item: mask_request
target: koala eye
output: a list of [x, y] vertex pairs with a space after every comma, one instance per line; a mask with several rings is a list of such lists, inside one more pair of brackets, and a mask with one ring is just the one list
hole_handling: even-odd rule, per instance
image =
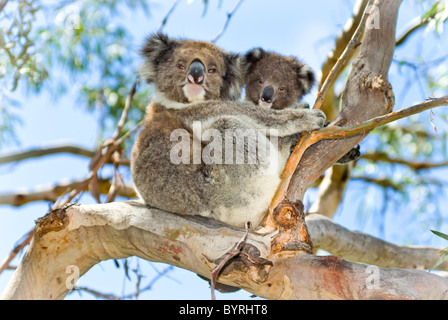
[[286, 88], [282, 86], [281, 88], [280, 86], [278, 90], [281, 92], [283, 92], [287, 89]]
[[209, 73], [213, 74], [217, 72], [217, 71], [216, 67], [211, 67], [213, 68], [208, 69], [208, 73]]
[[181, 70], [185, 70], [185, 65], [181, 63], [178, 63], [177, 66], [177, 68]]
[[263, 78], [262, 80], [261, 77], [258, 81], [260, 85], [264, 84]]

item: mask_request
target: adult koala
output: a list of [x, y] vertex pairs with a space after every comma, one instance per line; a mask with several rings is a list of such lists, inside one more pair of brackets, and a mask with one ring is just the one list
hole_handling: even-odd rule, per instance
[[138, 136], [132, 151], [131, 167], [134, 184], [141, 198], [150, 206], [174, 213], [210, 217], [236, 227], [243, 227], [249, 220], [255, 228], [263, 218], [280, 182], [280, 177], [289, 153], [278, 149], [275, 139], [321, 128], [325, 121], [325, 115], [319, 110], [300, 109], [296, 110], [277, 110], [261, 108], [251, 103], [237, 102], [243, 84], [241, 59], [238, 55], [227, 52], [210, 43], [198, 41], [173, 39], [161, 34], [154, 34], [148, 38], [141, 51], [144, 61], [141, 70], [142, 77], [148, 82], [153, 83], [156, 91], [152, 102], [148, 107], [144, 127]]

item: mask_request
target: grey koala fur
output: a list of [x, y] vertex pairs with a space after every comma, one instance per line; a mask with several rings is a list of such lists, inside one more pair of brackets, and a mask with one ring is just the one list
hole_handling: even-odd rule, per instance
[[256, 48], [247, 52], [243, 58], [244, 72], [243, 79], [246, 86], [246, 91], [245, 100], [253, 103], [262, 107], [280, 110], [288, 108], [299, 108], [308, 107], [308, 104], [301, 102], [303, 96], [310, 92], [315, 82], [315, 77], [314, 73], [310, 67], [292, 56], [286, 56], [267, 51], [261, 48]]
[[[310, 92], [315, 82], [315, 75], [311, 68], [293, 56], [286, 56], [273, 52], [267, 51], [259, 47], [249, 50], [243, 57], [243, 79], [245, 86], [245, 101], [253, 103], [263, 108], [281, 110], [310, 108], [307, 103], [301, 101], [304, 95]], [[279, 138], [279, 148], [285, 152], [290, 151], [297, 143], [300, 137], [300, 133], [290, 136]]]
[[[303, 96], [310, 92], [315, 83], [315, 75], [311, 68], [293, 56], [285, 56], [274, 52], [266, 51], [261, 48], [254, 48], [246, 53], [243, 58], [244, 72], [243, 79], [246, 86], [245, 91], [246, 93], [245, 100], [253, 103], [261, 107], [275, 109], [279, 110], [309, 108], [308, 103], [302, 101]], [[344, 164], [358, 159], [360, 155], [359, 144], [338, 160], [336, 164]], [[300, 135], [295, 135], [279, 139], [279, 148], [291, 149], [297, 144]]]
[[[262, 220], [280, 182], [280, 177], [289, 153], [277, 148], [275, 138], [287, 137], [301, 132], [319, 129], [324, 125], [325, 115], [319, 110], [277, 110], [260, 108], [252, 103], [234, 101], [239, 98], [242, 85], [242, 62], [240, 56], [225, 51], [210, 43], [198, 41], [173, 39], [161, 34], [154, 34], [148, 38], [142, 50], [144, 62], [141, 68], [141, 76], [154, 85], [156, 93], [152, 102], [148, 107], [144, 127], [138, 135], [132, 150], [131, 169], [134, 183], [140, 197], [150, 206], [178, 214], [197, 215], [213, 218], [241, 229], [249, 220], [255, 228]], [[179, 140], [173, 141], [172, 135], [178, 128], [185, 134], [190, 146], [199, 143], [201, 155], [207, 152], [208, 145], [202, 135], [211, 131], [224, 136], [229, 135], [230, 150], [224, 143], [213, 152], [221, 151], [223, 158], [231, 154], [234, 161], [234, 154], [240, 146], [244, 149], [246, 162], [240, 164], [206, 160], [206, 155], [198, 163], [194, 158], [195, 151], [191, 150], [188, 161], [177, 164], [172, 162], [172, 153], [179, 145]], [[243, 132], [256, 132], [255, 136], [249, 134], [240, 145]], [[194, 121], [200, 121], [200, 130], [195, 130]], [[255, 144], [256, 152], [250, 150]]]

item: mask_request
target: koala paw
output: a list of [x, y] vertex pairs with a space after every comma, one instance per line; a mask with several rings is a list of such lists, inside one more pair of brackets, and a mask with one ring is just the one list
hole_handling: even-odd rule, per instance
[[325, 114], [320, 110], [318, 109], [305, 110], [307, 111], [308, 115], [305, 120], [305, 124], [308, 128], [304, 130], [309, 131], [317, 130], [323, 127], [324, 127], [326, 118]]
[[336, 164], [346, 164], [350, 162], [355, 161], [359, 159], [361, 154], [360, 151], [360, 146], [358, 145], [354, 147], [346, 154], [340, 159], [338, 160]]
[[284, 124], [286, 130], [284, 132], [281, 136], [287, 136], [296, 134], [301, 132], [308, 131], [312, 131], [317, 130], [323, 127], [326, 119], [325, 114], [321, 110], [315, 109], [293, 109], [291, 110], [286, 110], [282, 115], [281, 120]]

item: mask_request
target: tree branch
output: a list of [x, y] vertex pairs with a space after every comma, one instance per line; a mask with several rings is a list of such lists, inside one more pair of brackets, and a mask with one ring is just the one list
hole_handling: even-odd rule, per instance
[[448, 95], [438, 98], [431, 98], [427, 101], [410, 107], [381, 116], [376, 117], [360, 124], [349, 127], [343, 127], [331, 126], [316, 131], [316, 135], [320, 135], [319, 139], [333, 139], [349, 137], [361, 133], [365, 133], [378, 127], [392, 122], [401, 119], [417, 114], [430, 109], [442, 106], [448, 106]]
[[128, 95], [126, 99], [125, 106], [122, 113], [115, 132], [112, 139], [117, 140], [119, 137], [122, 131], [124, 126], [127, 119], [128, 113], [132, 104], [132, 101], [135, 94], [139, 82], [139, 78], [137, 77], [132, 86]]
[[399, 183], [397, 183], [388, 178], [384, 177], [375, 178], [363, 176], [356, 176], [352, 177], [353, 182], [354, 181], [358, 180], [362, 180], [362, 181], [374, 184], [382, 188], [390, 188], [398, 192], [403, 192], [404, 190], [404, 185]]
[[367, 19], [369, 16], [371, 8], [373, 1], [369, 1], [368, 5], [365, 8], [362, 17], [356, 30], [341, 55], [336, 62], [332, 68], [329, 72], [325, 80], [320, 87], [313, 109], [320, 109], [325, 99], [326, 94], [329, 88], [332, 87], [335, 80], [352, 55], [354, 51], [361, 43], [360, 41], [365, 29]]
[[[335, 125], [343, 125], [355, 129], [349, 133], [352, 134], [358, 128], [354, 127], [361, 122], [365, 125], [363, 129], [369, 130], [377, 125], [382, 125], [389, 121], [397, 120], [401, 115], [406, 116], [412, 113], [415, 109], [410, 109], [408, 114], [404, 115], [402, 112], [388, 116], [384, 119], [375, 119], [376, 117], [386, 114], [391, 111], [395, 103], [391, 86], [387, 81], [388, 70], [392, 61], [395, 45], [395, 28], [398, 11], [401, 1], [397, 0], [391, 1], [376, 0], [374, 4], [379, 9], [379, 28], [369, 28], [365, 30], [362, 44], [358, 49], [342, 97], [342, 104], [341, 113], [333, 123]], [[288, 200], [302, 199], [304, 193], [314, 180], [358, 143], [366, 134], [365, 130], [360, 130], [358, 134], [345, 139], [332, 140], [327, 138], [313, 145], [304, 152], [290, 182], [287, 196]], [[437, 104], [433, 101], [424, 103], [429, 109]], [[336, 130], [329, 127], [321, 130]], [[439, 105], [446, 104], [446, 100]], [[417, 111], [424, 111], [424, 107]], [[373, 119], [369, 124], [368, 119]], [[441, 102], [442, 98], [435, 102]], [[333, 138], [338, 137], [334, 134]]]
[[410, 36], [416, 31], [425, 26], [440, 12], [437, 11], [428, 17], [422, 19], [421, 17], [417, 17], [410, 22], [406, 29], [398, 39], [397, 38], [396, 45], [397, 47], [405, 43]]
[[[325, 172], [323, 181], [319, 185], [317, 197], [310, 210], [312, 212], [322, 212], [328, 217], [332, 217], [337, 209], [344, 196], [348, 180], [350, 179], [353, 163], [349, 164], [333, 166]], [[342, 31], [336, 39], [334, 47], [323, 64], [321, 70], [321, 78], [319, 88], [321, 88], [328, 76], [354, 35], [359, 26], [365, 10], [369, 1], [367, 0], [359, 0], [355, 3], [353, 15], [346, 23]], [[327, 120], [331, 121], [335, 119], [339, 110], [337, 97], [335, 96], [334, 85], [337, 79], [348, 64], [348, 61], [352, 59], [353, 52], [347, 59], [347, 62], [341, 67], [335, 75], [335, 79], [331, 83], [325, 95], [322, 105], [320, 109], [326, 114]]]
[[[321, 77], [319, 86], [319, 90], [322, 87], [330, 72], [333, 69], [337, 62], [339, 57], [341, 57], [344, 51], [347, 47], [349, 43], [359, 26], [363, 16], [364, 16], [364, 12], [369, 0], [358, 0], [355, 5], [354, 12], [352, 16], [347, 22], [342, 31], [336, 39], [334, 49], [329, 53], [327, 58], [323, 64], [321, 70]], [[348, 66], [345, 63], [344, 66]], [[336, 76], [338, 77], [340, 73]]]
[[319, 186], [318, 193], [316, 200], [311, 207], [309, 211], [312, 212], [320, 212], [329, 218], [332, 218], [344, 196], [347, 184], [351, 178], [351, 174], [353, 163], [342, 165], [334, 165], [326, 171], [323, 179]]
[[64, 153], [79, 155], [91, 158], [95, 155], [96, 151], [88, 149], [83, 147], [72, 145], [56, 145], [58, 146], [46, 147], [32, 148], [27, 150], [16, 153], [12, 153], [0, 156], [0, 164], [4, 164], [14, 162], [16, 162], [28, 159], [40, 157], [53, 154]]
[[[38, 189], [23, 191], [18, 191], [0, 194], [0, 205], [4, 205], [21, 206], [34, 201], [49, 201], [54, 202], [60, 197], [74, 189], [80, 188], [79, 191], [87, 191], [88, 187], [86, 183], [86, 179], [77, 180], [58, 184], [57, 185]], [[119, 185], [117, 191], [119, 196], [130, 198], [137, 196], [132, 186], [125, 186]], [[112, 185], [109, 179], [98, 179], [100, 194], [108, 194], [109, 191]]]
[[[401, 246], [390, 243], [363, 233], [350, 231], [324, 216], [319, 214], [311, 214], [306, 216], [307, 225], [316, 249], [322, 249], [335, 255], [351, 261], [360, 262], [387, 268], [420, 269], [418, 270], [430, 269], [440, 258], [438, 252], [440, 248], [421, 246]], [[442, 264], [438, 266], [437, 270], [448, 270], [448, 260]]]
[[23, 250], [25, 246], [29, 244], [34, 235], [34, 229], [30, 231], [29, 231], [24, 238], [10, 253], [0, 264], [0, 274], [5, 270], [6, 270], [10, 267], [10, 263], [14, 258], [18, 254]]
[[[417, 105], [368, 120], [360, 124], [347, 127], [329, 126], [313, 132], [304, 134], [291, 154], [288, 160], [282, 175], [282, 180], [277, 192], [272, 201], [269, 208], [270, 212], [282, 202], [287, 195], [288, 189], [292, 181], [293, 175], [305, 152], [313, 145], [322, 140], [347, 138], [361, 133], [363, 138], [367, 133], [375, 128], [406, 117], [437, 107], [448, 105], [448, 95], [436, 99], [432, 99]], [[311, 175], [308, 187], [311, 183], [311, 179], [315, 180], [318, 176]], [[300, 199], [304, 192], [302, 188]]]
[[0, 12], [2, 11], [8, 2], [8, 0], [2, 0], [0, 3]]
[[[75, 206], [55, 210], [37, 221], [34, 237], [29, 248], [3, 294], [1, 299], [62, 299], [71, 288], [74, 277], [72, 270], [77, 270], [81, 276], [94, 265], [103, 260], [124, 258], [135, 255], [147, 260], [163, 262], [190, 270], [207, 278], [219, 259], [243, 237], [245, 231], [235, 229], [209, 219], [193, 216], [181, 216], [154, 209], [150, 210], [138, 200], [106, 204]], [[271, 261], [273, 266], [266, 270], [248, 270], [239, 264], [230, 264], [217, 280], [222, 283], [243, 288], [261, 297], [269, 299], [393, 299], [447, 299], [448, 280], [426, 272], [411, 270], [375, 268], [378, 275], [371, 286], [371, 267], [361, 264], [352, 263], [333, 256], [316, 256], [285, 251], [269, 256], [271, 236], [249, 233], [247, 243], [263, 257]]]
[[391, 158], [388, 154], [381, 152], [377, 152], [375, 153], [369, 153], [361, 155], [360, 159], [365, 159], [374, 162], [387, 162], [393, 164], [400, 164], [408, 167], [415, 171], [419, 171], [423, 169], [430, 169], [443, 167], [448, 166], [448, 161], [441, 162], [437, 163], [420, 161], [413, 161], [397, 158]]

